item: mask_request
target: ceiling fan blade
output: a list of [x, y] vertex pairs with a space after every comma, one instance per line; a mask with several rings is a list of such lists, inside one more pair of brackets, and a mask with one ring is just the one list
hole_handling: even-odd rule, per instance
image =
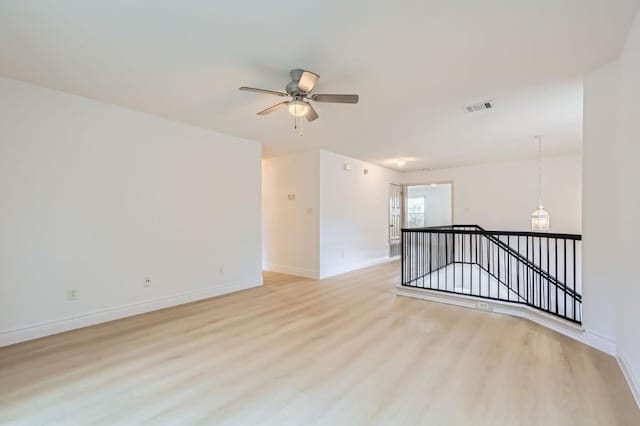
[[287, 93], [283, 92], [275, 91], [266, 89], [262, 89], [244, 86], [239, 88], [239, 90], [266, 94], [270, 94], [285, 97], [289, 96]]
[[309, 104], [308, 103], [309, 109], [309, 110], [305, 116], [308, 121], [311, 122], [317, 119], [319, 116], [313, 107]]
[[309, 71], [303, 71], [298, 82], [298, 90], [302, 92], [307, 93], [311, 92], [317, 82], [319, 78], [319, 75]]
[[265, 115], [269, 114], [286, 106], [289, 102], [285, 101], [272, 106], [268, 108], [257, 113], [259, 115]]
[[359, 96], [355, 94], [315, 94], [310, 97], [314, 101], [320, 102], [343, 103], [356, 104], [359, 100]]

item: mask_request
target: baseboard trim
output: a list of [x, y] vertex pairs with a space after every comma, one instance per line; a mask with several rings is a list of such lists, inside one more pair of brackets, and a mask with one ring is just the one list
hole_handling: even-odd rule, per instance
[[319, 279], [319, 271], [310, 269], [300, 268], [291, 266], [272, 264], [263, 264], [263, 269], [267, 271], [276, 272], [291, 275], [309, 278], [315, 279]]
[[251, 284], [229, 283], [157, 299], [124, 305], [56, 320], [48, 321], [23, 327], [0, 331], [0, 347], [22, 342], [81, 328], [162, 309], [252, 288], [262, 286], [262, 278]]
[[383, 256], [385, 257], [382, 257], [363, 262], [357, 264], [344, 267], [325, 274], [320, 273], [320, 279], [328, 278], [343, 274], [354, 271], [381, 264], [393, 261], [399, 259], [396, 257]]
[[315, 279], [324, 279], [376, 265], [399, 259], [399, 257], [392, 257], [387, 256], [370, 260], [335, 270], [325, 274], [315, 270], [275, 264], [267, 264], [263, 265], [263, 269], [269, 271], [287, 274], [297, 276]]
[[630, 389], [632, 394], [639, 409], [640, 409], [640, 379], [638, 375], [636, 375], [632, 367], [629, 363], [624, 355], [619, 354], [617, 358], [618, 363], [621, 369]]
[[587, 329], [586, 328], [584, 332], [579, 340], [584, 343], [599, 350], [615, 357], [617, 353], [617, 346], [616, 341]]
[[[451, 294], [421, 289], [398, 286], [397, 295], [410, 297], [469, 308], [524, 318], [567, 336], [615, 357], [616, 353], [616, 342], [585, 329], [579, 325], [550, 315], [527, 306], [506, 302], [491, 300], [472, 296]], [[484, 302], [490, 309], [479, 309], [476, 302]]]

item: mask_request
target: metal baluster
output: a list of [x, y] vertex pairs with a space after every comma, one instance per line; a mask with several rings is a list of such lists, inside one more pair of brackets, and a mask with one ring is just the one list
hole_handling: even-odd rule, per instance
[[449, 235], [445, 233], [445, 265], [446, 263], [445, 270], [445, 289], [446, 291], [446, 286], [448, 282], [448, 271], [449, 259], [448, 261], [449, 255], [448, 247]]
[[546, 238], [547, 248], [546, 252], [547, 256], [547, 269], [546, 267], [547, 276], [546, 280], [547, 284], [547, 303], [546, 310], [550, 312], [550, 285], [549, 281], [550, 267], [550, 263], [549, 243], [549, 239], [548, 237]]
[[567, 299], [566, 301], [567, 293], [567, 272], [566, 268], [567, 254], [566, 242], [567, 240], [565, 239], [563, 244], [564, 250], [563, 262], [564, 266], [563, 270], [564, 272], [564, 317], [567, 318]]
[[405, 258], [404, 243], [404, 231], [400, 231], [401, 239], [400, 249], [401, 253], [401, 285], [405, 285], [404, 276], [404, 262]]
[[420, 235], [419, 240], [420, 240], [419, 245], [419, 249], [421, 253], [420, 256], [420, 266], [421, 270], [420, 274], [423, 280], [423, 288], [427, 288], [426, 280], [427, 262], [427, 254], [425, 245], [425, 241], [429, 232], [420, 232], [419, 235]]
[[576, 320], [576, 244], [575, 240], [572, 240], [573, 252], [573, 256], [572, 260], [573, 266], [573, 297], [572, 295], [573, 303], [573, 319]]
[[471, 276], [470, 283], [469, 288], [470, 286], [469, 294], [473, 294], [473, 265], [471, 261], [471, 247], [472, 243], [471, 234], [469, 234], [469, 275]]
[[[529, 265], [527, 265], [527, 304], [529, 305], [531, 304], [531, 300], [529, 296], [529, 270], [531, 269]], [[527, 241], [526, 239], [527, 247], [527, 261], [529, 261], [529, 237], [527, 234]]]
[[[516, 264], [517, 272], [516, 278], [517, 284], [517, 290], [518, 300], [522, 299], [521, 298], [520, 291], [520, 272], [519, 268], [520, 262], [519, 260]], [[517, 236], [517, 250], [519, 254], [520, 252], [520, 236]]]
[[[500, 295], [501, 281], [502, 283], [501, 276], [501, 270], [500, 245], [496, 243], [496, 248], [497, 268], [498, 272], [497, 275], [497, 279], [498, 299], [500, 299]], [[497, 237], [498, 241], [499, 239], [499, 234]]]
[[[493, 244], [491, 244], [491, 239], [487, 237], [487, 251], [489, 255], [489, 267], [488, 271], [492, 274], [493, 274], [492, 263], [493, 265]], [[489, 281], [489, 296], [491, 296], [491, 276], [487, 277]]]
[[538, 256], [538, 268], [539, 266], [538, 273], [538, 295], [539, 293], [538, 304], [541, 309], [542, 307], [542, 302], [543, 298], [542, 289], [542, 273], [541, 275], [542, 269], [542, 238], [537, 236], [539, 253]]
[[[512, 274], [511, 261], [511, 257], [509, 252], [506, 252], [505, 257], [507, 264], [506, 262], [507, 272], [507, 300], [511, 300], [511, 292], [512, 294], [511, 287], [511, 278]], [[507, 245], [511, 250], [510, 239], [510, 235], [507, 235]]]
[[479, 283], [478, 285], [479, 289], [478, 294], [482, 295], [482, 288], [481, 290], [482, 279], [481, 266], [480, 249], [481, 236], [478, 232], [478, 234], [476, 234], [476, 261], [478, 273], [478, 279]]
[[559, 239], [555, 238], [554, 239], [556, 242], [556, 247], [554, 255], [555, 257], [555, 265], [554, 265], [556, 269], [555, 279], [556, 279], [555, 285], [556, 289], [556, 315], [558, 315], [558, 240]]
[[465, 259], [464, 234], [461, 234], [461, 255], [462, 259], [461, 268], [461, 285], [462, 291], [464, 294], [464, 277]]
[[422, 281], [422, 287], [425, 288], [425, 283], [424, 258], [425, 254], [424, 245], [425, 232], [416, 232], [417, 242], [417, 250], [418, 254], [417, 257], [418, 261], [417, 264], [417, 268], [418, 272], [417, 273], [418, 277], [421, 277]]
[[482, 295], [482, 268], [484, 267], [483, 260], [483, 254], [482, 249], [483, 245], [482, 240], [482, 235], [479, 235], [479, 255], [480, 259], [479, 268], [480, 266], [479, 273], [479, 282], [480, 280], [479, 289], [479, 294]]
[[440, 288], [440, 261], [440, 233], [437, 233], [437, 258], [436, 262], [437, 268], [436, 267], [437, 275], [437, 286], [439, 290]]
[[[413, 233], [410, 233], [411, 237], [411, 243], [410, 248], [412, 252], [411, 260], [410, 265], [410, 275], [412, 282], [414, 278], [414, 266], [413, 264], [416, 253], [415, 252], [414, 241], [414, 237], [415, 233], [411, 232]], [[417, 287], [417, 281], [415, 284], [416, 284]]]
[[452, 255], [453, 253], [453, 289], [455, 292], [456, 278], [456, 235], [454, 232], [452, 235], [452, 240], [453, 250]]

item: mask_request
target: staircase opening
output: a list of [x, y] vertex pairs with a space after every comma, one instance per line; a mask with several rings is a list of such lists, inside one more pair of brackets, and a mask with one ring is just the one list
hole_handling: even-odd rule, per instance
[[581, 235], [534, 232], [496, 231], [485, 229], [477, 225], [452, 225], [448, 226], [402, 229], [402, 286], [524, 305], [578, 324], [582, 324], [581, 247]]

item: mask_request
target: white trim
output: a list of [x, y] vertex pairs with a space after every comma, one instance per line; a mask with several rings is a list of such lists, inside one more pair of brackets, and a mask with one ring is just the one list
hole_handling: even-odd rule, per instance
[[[528, 306], [465, 295], [452, 294], [424, 289], [397, 286], [398, 295], [416, 298], [470, 308], [477, 309], [524, 318], [579, 341], [587, 345], [614, 356], [616, 355], [616, 342], [585, 329], [579, 325], [545, 313]], [[487, 308], [483, 309], [478, 307], [478, 302], [482, 302]]]
[[617, 352], [617, 346], [616, 341], [606, 336], [597, 333], [587, 329], [586, 328], [579, 341], [604, 352], [615, 357]]
[[263, 267], [264, 270], [315, 279], [323, 279], [350, 272], [369, 267], [388, 262], [399, 260], [400, 256], [393, 257], [386, 256], [359, 263], [354, 265], [342, 267], [334, 270], [328, 273], [324, 273], [314, 270], [289, 266], [273, 264], [264, 264]]
[[0, 347], [59, 333], [102, 323], [157, 310], [192, 302], [246, 289], [262, 286], [262, 278], [252, 284], [228, 283], [153, 300], [129, 304], [56, 320], [48, 321], [18, 328], [0, 331]]
[[269, 271], [292, 275], [315, 279], [319, 279], [319, 271], [310, 269], [300, 268], [291, 266], [272, 264], [264, 264], [263, 267], [264, 270]]
[[632, 393], [639, 408], [640, 408], [640, 379], [638, 375], [636, 375], [631, 365], [623, 354], [619, 354], [617, 358], [620, 367]]
[[354, 265], [346, 266], [334, 270], [326, 274], [321, 272], [320, 279], [323, 279], [350, 272], [385, 263], [393, 261], [399, 259], [399, 257], [392, 258], [388, 256], [378, 258], [358, 263]]

